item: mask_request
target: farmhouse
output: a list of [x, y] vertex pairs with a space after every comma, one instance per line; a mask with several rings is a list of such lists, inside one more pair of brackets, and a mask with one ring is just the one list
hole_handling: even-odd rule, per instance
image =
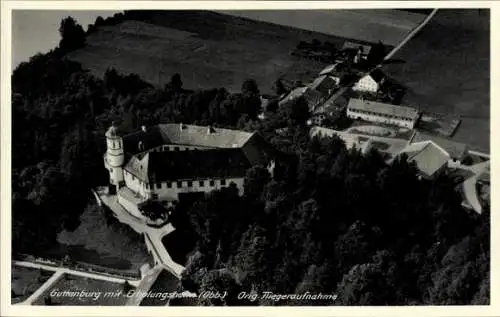
[[329, 97], [339, 85], [340, 83], [340, 76], [323, 75], [318, 77], [311, 83], [307, 86], [311, 89], [319, 92], [324, 95], [324, 96]]
[[406, 148], [401, 151], [400, 155], [405, 154], [408, 162], [414, 162], [419, 170], [419, 174], [423, 177], [429, 179], [438, 175], [446, 169], [448, 162], [452, 159], [449, 153], [432, 141], [425, 141], [409, 144]]
[[174, 201], [184, 194], [202, 194], [234, 184], [242, 193], [246, 169], [256, 165], [268, 166], [272, 170], [272, 150], [258, 134], [241, 131], [181, 124], [162, 124], [148, 128], [144, 127], [139, 131], [121, 136], [117, 127], [113, 124], [106, 133], [107, 151], [104, 157], [104, 164], [110, 175], [109, 190], [110, 194], [117, 194], [118, 202], [131, 213], [140, 216], [142, 207], [149, 205], [151, 201], [156, 202]]
[[364, 45], [357, 43], [349, 41], [345, 41], [343, 45], [341, 50], [343, 51], [350, 50], [355, 50], [360, 52], [361, 53], [361, 57], [366, 59], [371, 50], [371, 46], [369, 45]]
[[347, 117], [354, 119], [360, 119], [368, 121], [395, 125], [411, 129], [413, 129], [418, 118], [419, 114], [417, 110], [411, 107], [399, 106], [377, 102], [354, 98], [350, 98], [347, 108]]
[[303, 97], [307, 101], [310, 111], [312, 111], [318, 106], [325, 100], [325, 96], [321, 93], [306, 86], [304, 87], [300, 87], [296, 88], [283, 98], [279, 102], [279, 107], [281, 107], [301, 97]]
[[444, 138], [416, 131], [413, 135], [410, 141], [411, 143], [415, 143], [425, 141], [431, 141], [438, 146], [443, 149], [449, 154], [452, 159], [454, 163], [459, 164], [461, 163], [467, 154], [468, 150], [467, 144], [457, 142]]
[[351, 88], [355, 91], [377, 93], [385, 80], [385, 75], [380, 69], [376, 69], [364, 76]]

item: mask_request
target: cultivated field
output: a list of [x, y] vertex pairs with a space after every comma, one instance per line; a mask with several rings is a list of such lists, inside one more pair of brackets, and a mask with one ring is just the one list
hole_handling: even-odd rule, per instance
[[12, 266], [11, 285], [12, 304], [16, 304], [25, 300], [31, 295], [44, 283], [52, 276], [53, 272], [42, 270], [17, 266]]
[[381, 9], [347, 10], [267, 10], [221, 11], [221, 12], [232, 15], [246, 18], [289, 26], [336, 36], [346, 38], [369, 42], [378, 42], [379, 40], [388, 45], [396, 45], [421, 21], [426, 17], [423, 14], [391, 9]]
[[421, 110], [455, 116], [459, 116], [462, 121], [454, 135], [453, 140], [469, 144], [471, 148], [483, 151], [489, 151], [490, 129], [490, 101], [489, 52], [490, 46], [489, 15], [487, 11], [451, 9], [438, 10], [436, 15], [423, 30], [393, 57], [406, 62], [384, 66], [385, 72], [409, 88], [402, 103], [418, 106]]
[[168, 82], [174, 73], [180, 73], [185, 87], [191, 89], [207, 89], [224, 87], [233, 92], [240, 91], [242, 82], [247, 78], [255, 78], [262, 93], [271, 92], [275, 80], [281, 77], [292, 81], [299, 80], [308, 83], [326, 64], [294, 57], [289, 54], [300, 41], [310, 41], [315, 38], [321, 41], [328, 41], [339, 46], [343, 45], [344, 39], [303, 30], [209, 12], [194, 11], [188, 12], [168, 11], [156, 16], [146, 23], [137, 21], [127, 21], [115, 26], [100, 27], [97, 32], [89, 35], [87, 47], [69, 54], [70, 58], [80, 62], [98, 76], [102, 76], [108, 67], [113, 67], [123, 73], [136, 73], [149, 82], [161, 86]]
[[[45, 305], [45, 300], [49, 295], [53, 305], [76, 306], [88, 306], [92, 305], [107, 306], [118, 306], [123, 305], [128, 301], [127, 293], [123, 284], [110, 282], [64, 274], [62, 278], [49, 289], [44, 292], [32, 305]], [[84, 295], [80, 296], [68, 293], [64, 294], [63, 291], [74, 292], [79, 292]], [[129, 286], [128, 290], [136, 289], [132, 286]], [[50, 297], [51, 293], [55, 296]]]

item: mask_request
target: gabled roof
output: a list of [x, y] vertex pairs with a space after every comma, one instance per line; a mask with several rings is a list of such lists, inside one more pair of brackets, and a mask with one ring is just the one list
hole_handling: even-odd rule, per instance
[[452, 158], [456, 159], [460, 159], [466, 154], [467, 150], [467, 145], [462, 143], [456, 142], [440, 137], [420, 132], [417, 131], [411, 141], [413, 143], [430, 140], [431, 141], [438, 145], [446, 151]]
[[336, 62], [335, 64], [332, 64], [324, 68], [319, 74], [320, 76], [325, 75], [332, 74], [330, 73], [336, 72], [339, 65], [343, 63], [340, 62]]
[[431, 141], [425, 141], [411, 144], [401, 151], [400, 155], [404, 153], [408, 156], [408, 162], [415, 162], [419, 170], [425, 175], [429, 177], [433, 175], [445, 165], [446, 165], [449, 159], [450, 159], [450, 155], [443, 149]]
[[279, 106], [282, 106], [292, 101], [302, 97], [306, 100], [310, 109], [314, 108], [325, 99], [323, 94], [306, 86], [307, 87], [299, 87], [292, 90], [289, 94], [279, 101]]
[[[165, 142], [165, 144], [177, 144], [212, 147], [219, 148], [229, 148], [242, 147], [251, 137], [255, 133], [250, 133], [244, 131], [212, 127], [180, 124], [160, 124], [158, 126]], [[208, 133], [208, 129], [212, 129], [210, 133]]]
[[130, 155], [145, 151], [162, 145], [171, 144], [187, 145], [211, 148], [234, 148], [241, 147], [255, 134], [243, 131], [204, 126], [188, 125], [186, 124], [168, 123], [145, 128], [135, 132], [128, 134], [123, 137], [124, 151]]
[[169, 181], [198, 179], [217, 178], [235, 178], [244, 177], [247, 169], [251, 167], [251, 163], [241, 148], [234, 149], [221, 149], [199, 150], [153, 152], [147, 152], [139, 159], [140, 154], [131, 158], [125, 169], [142, 181], [150, 183]]
[[323, 88], [329, 89], [337, 87], [335, 79], [328, 75], [324, 75], [316, 78], [313, 82], [309, 84], [309, 88], [315, 90], [319, 88], [325, 89]]
[[381, 83], [382, 80], [386, 77], [384, 73], [378, 68], [375, 68], [374, 70], [370, 72], [369, 76], [373, 78], [377, 83]]
[[389, 115], [401, 117], [408, 118], [412, 120], [418, 118], [418, 112], [415, 108], [404, 106], [400, 106], [378, 102], [366, 100], [355, 98], [351, 98], [348, 104], [348, 108], [360, 111], [368, 111], [385, 115]]

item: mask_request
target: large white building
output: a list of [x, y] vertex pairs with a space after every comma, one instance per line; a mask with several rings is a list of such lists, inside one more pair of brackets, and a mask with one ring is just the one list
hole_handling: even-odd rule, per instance
[[359, 119], [367, 121], [395, 125], [410, 129], [413, 129], [419, 117], [419, 113], [415, 108], [404, 106], [399, 106], [372, 101], [354, 98], [350, 98], [347, 108], [347, 117], [354, 119]]
[[259, 135], [242, 131], [181, 124], [161, 124], [150, 128], [143, 127], [140, 131], [121, 136], [117, 127], [112, 125], [106, 133], [107, 151], [104, 157], [104, 164], [109, 173], [109, 193], [117, 195], [118, 202], [126, 209], [137, 216], [141, 215], [141, 206], [152, 201], [177, 201], [183, 193], [204, 193], [234, 184], [242, 194], [247, 169], [256, 165], [262, 165], [272, 169], [273, 163], [271, 156], [272, 150]]
[[357, 82], [355, 84], [352, 89], [359, 92], [368, 92], [374, 94], [378, 92], [385, 80], [385, 76], [381, 70], [376, 69], [364, 76]]

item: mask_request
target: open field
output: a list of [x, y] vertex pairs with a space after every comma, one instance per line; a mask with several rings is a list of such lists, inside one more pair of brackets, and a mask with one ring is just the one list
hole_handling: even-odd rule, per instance
[[12, 268], [11, 282], [12, 304], [16, 304], [25, 300], [31, 295], [44, 283], [52, 276], [53, 272], [42, 270], [23, 267], [13, 265]]
[[89, 263], [105, 267], [127, 271], [137, 271], [142, 264], [149, 262], [149, 256], [142, 237], [126, 225], [119, 223], [112, 223], [108, 225], [103, 215], [99, 212], [97, 208], [89, 208], [81, 215], [81, 225], [73, 232], [62, 231], [58, 236], [59, 246], [52, 251], [56, 254], [64, 256], [65, 252], [70, 256], [71, 260]]
[[[310, 40], [318, 38], [332, 42], [336, 40], [326, 36], [312, 36], [298, 31], [294, 33], [281, 30], [285, 27], [273, 26], [260, 32], [253, 32], [258, 22], [238, 23], [235, 18], [228, 17], [224, 22], [215, 21], [209, 25], [201, 25], [206, 20], [179, 19], [179, 23], [170, 17], [158, 18], [158, 23], [165, 24], [161, 26], [135, 21], [126, 21], [119, 25], [103, 27], [88, 37], [88, 46], [70, 54], [70, 58], [79, 62], [98, 76], [102, 76], [108, 67], [113, 67], [124, 73], [136, 73], [152, 84], [162, 86], [168, 82], [174, 73], [180, 73], [185, 87], [189, 89], [208, 89], [224, 87], [233, 92], [240, 91], [243, 81], [247, 78], [255, 78], [261, 91], [265, 93], [271, 92], [276, 79], [284, 77], [292, 81], [299, 80], [307, 81], [323, 68], [325, 64], [294, 57], [289, 54], [301, 40]], [[337, 44], [340, 45], [344, 42], [337, 40]]]
[[394, 59], [401, 59], [406, 62], [384, 66], [384, 71], [409, 88], [403, 100], [403, 104], [418, 106], [421, 110], [461, 117], [461, 123], [453, 136], [453, 140], [469, 144], [471, 148], [481, 151], [489, 151], [490, 129], [490, 83], [489, 70], [490, 60], [489, 56], [490, 44], [489, 15], [488, 11], [452, 9], [441, 9], [423, 30], [395, 55]]
[[410, 30], [414, 28], [421, 21], [426, 17], [423, 14], [405, 11], [390, 9], [374, 9], [352, 10], [342, 10], [261, 10], [219, 11], [223, 13], [246, 18], [289, 26], [355, 40], [370, 42], [378, 42], [379, 40], [388, 45], [394, 45], [400, 42]]
[[[100, 27], [98, 31], [89, 35], [87, 41], [87, 46], [70, 54], [70, 58], [80, 62], [98, 76], [102, 76], [108, 67], [113, 67], [124, 73], [136, 73], [150, 83], [160, 86], [166, 84], [174, 73], [180, 73], [185, 87], [189, 89], [207, 89], [224, 87], [233, 92], [240, 91], [242, 82], [247, 78], [255, 78], [263, 94], [271, 92], [275, 80], [281, 77], [292, 82], [298, 80], [309, 82], [326, 64], [304, 59], [290, 55], [300, 41], [310, 41], [317, 39], [322, 42], [327, 41], [341, 48], [345, 38], [310, 31], [206, 11], [166, 11], [155, 15], [147, 23], [129, 20], [115, 26]], [[374, 37], [371, 41], [376, 42], [379, 37]]]
[[[50, 296], [51, 304], [56, 305], [78, 306], [83, 305], [115, 306], [124, 305], [128, 299], [123, 284], [116, 283], [64, 274], [62, 278], [49, 289], [44, 292], [37, 300], [33, 302], [33, 305], [45, 305], [45, 299]], [[128, 290], [136, 289], [132, 286], [129, 286]], [[80, 292], [72, 294], [68, 292]], [[67, 291], [67, 293], [62, 292]]]

